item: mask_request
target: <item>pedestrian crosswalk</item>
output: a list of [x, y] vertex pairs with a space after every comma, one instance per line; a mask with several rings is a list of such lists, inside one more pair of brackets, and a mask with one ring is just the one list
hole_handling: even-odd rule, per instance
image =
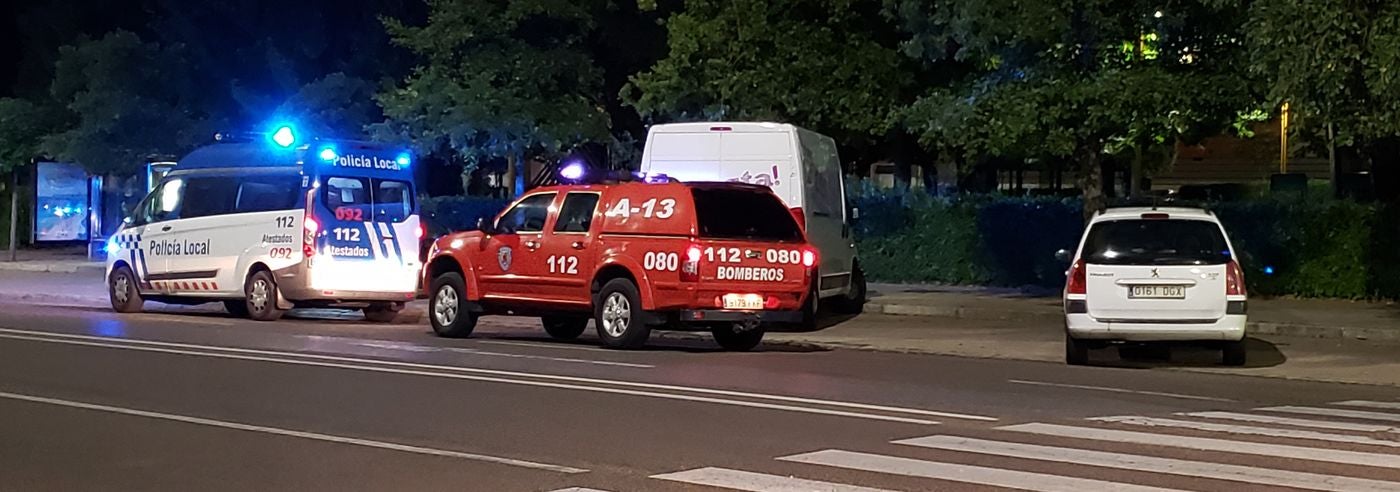
[[[1400, 401], [1351, 400], [1313, 406], [1272, 406], [1243, 411], [1196, 411], [1157, 416], [1141, 415], [1093, 417], [1080, 422], [1030, 422], [966, 431], [905, 438], [869, 444], [879, 449], [824, 449], [774, 457], [773, 461], [734, 469], [713, 466], [653, 475], [654, 480], [720, 489], [754, 491], [821, 491], [958, 490], [973, 486], [1038, 491], [1097, 491], [1236, 490], [1243, 484], [1265, 489], [1281, 488], [1326, 491], [1400, 491], [1400, 426]], [[927, 483], [914, 489], [909, 483]]]

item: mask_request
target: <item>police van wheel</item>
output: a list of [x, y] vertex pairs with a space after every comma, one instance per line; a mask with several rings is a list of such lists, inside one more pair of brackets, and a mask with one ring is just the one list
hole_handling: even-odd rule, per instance
[[236, 317], [246, 317], [249, 315], [248, 308], [246, 301], [240, 300], [230, 300], [223, 302], [225, 308], [228, 313]]
[[544, 329], [552, 338], [560, 340], [572, 340], [578, 338], [585, 330], [589, 321], [588, 317], [570, 316], [543, 316], [542, 321]]
[[863, 272], [858, 264], [853, 264], [853, 266], [850, 278], [851, 283], [849, 293], [845, 296], [838, 298], [833, 304], [833, 310], [841, 314], [852, 315], [857, 315], [862, 313], [867, 300], [867, 286]]
[[651, 327], [645, 323], [638, 288], [629, 279], [613, 279], [604, 285], [595, 300], [595, 321], [598, 335], [604, 345], [611, 348], [634, 349], [643, 346], [649, 338]]
[[109, 297], [114, 310], [121, 313], [140, 313], [143, 309], [144, 301], [137, 287], [135, 276], [130, 268], [123, 266], [115, 269], [109, 278]]
[[446, 273], [435, 278], [432, 283], [429, 310], [430, 322], [435, 333], [441, 337], [452, 338], [465, 338], [471, 334], [477, 322], [477, 315], [466, 308], [463, 303], [466, 298], [465, 282], [462, 276], [456, 273]]
[[258, 321], [274, 321], [280, 319], [285, 312], [278, 308], [278, 290], [274, 279], [271, 273], [265, 270], [260, 270], [251, 275], [245, 285], [245, 304], [249, 318]]
[[395, 306], [391, 303], [374, 303], [362, 310], [366, 320], [377, 323], [391, 323], [397, 318], [399, 309], [395, 309]]
[[759, 346], [764, 335], [764, 330], [761, 326], [749, 330], [739, 331], [737, 326], [733, 324], [719, 324], [712, 327], [712, 333], [716, 342], [724, 349], [730, 351], [749, 351]]

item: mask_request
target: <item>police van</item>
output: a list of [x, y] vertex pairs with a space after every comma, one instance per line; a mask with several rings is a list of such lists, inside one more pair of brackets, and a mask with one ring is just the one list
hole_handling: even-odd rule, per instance
[[856, 314], [862, 310], [867, 296], [866, 282], [860, 266], [851, 226], [854, 210], [848, 208], [844, 191], [843, 173], [835, 142], [832, 138], [793, 125], [767, 122], [699, 122], [656, 125], [650, 128], [643, 152], [640, 169], [644, 175], [663, 175], [684, 182], [720, 181], [749, 183], [769, 187], [788, 206], [809, 239], [820, 250], [819, 281], [813, 286], [818, 295], [810, 296], [808, 324], [814, 324], [819, 299], [829, 302], [838, 312]]
[[222, 302], [230, 313], [265, 321], [278, 319], [286, 310], [296, 307], [336, 306], [363, 309], [367, 320], [387, 322], [415, 295], [420, 267], [419, 246], [422, 234], [409, 152], [364, 142], [303, 139], [288, 125], [264, 136], [217, 136], [219, 142], [196, 149], [180, 161], [135, 208], [107, 244], [107, 278], [112, 307], [120, 313], [140, 312], [145, 300], [178, 304]]

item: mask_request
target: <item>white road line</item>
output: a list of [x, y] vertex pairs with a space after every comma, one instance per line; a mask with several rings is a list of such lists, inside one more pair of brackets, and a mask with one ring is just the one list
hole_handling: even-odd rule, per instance
[[1014, 384], [1066, 388], [1097, 391], [1155, 396], [1182, 399], [1225, 402], [1235, 402], [1231, 399], [1161, 392], [1133, 390], [1120, 388], [1080, 385], [1010, 379], [1006, 381]]
[[753, 492], [892, 492], [887, 490], [811, 480], [720, 468], [708, 467], [674, 473], [655, 475], [649, 478], [699, 485]]
[[367, 341], [365, 342], [353, 342], [354, 345], [373, 348], [414, 352], [449, 352], [483, 356], [540, 360], [558, 362], [636, 368], [654, 368], [654, 365], [622, 362], [590, 360], [580, 359], [551, 357], [525, 354], [516, 354], [486, 351], [468, 348], [427, 346], [413, 344], [377, 341]]
[[1092, 440], [1160, 446], [1317, 461], [1387, 468], [1400, 469], [1400, 455], [1371, 453], [1331, 449], [1249, 442], [1140, 432], [1039, 423], [1032, 423], [1000, 427], [996, 429], [1041, 435]]
[[1108, 422], [1139, 426], [1179, 428], [1212, 432], [1322, 441], [1400, 448], [1400, 440], [1377, 439], [1363, 436], [1324, 433], [1315, 431], [1210, 423], [1151, 417], [1127, 416], [1112, 416], [1085, 419], [1091, 421]]
[[[924, 425], [938, 425], [936, 421], [903, 417], [757, 402], [677, 394], [517, 379], [459, 374], [342, 363], [248, 355], [240, 355], [132, 345], [0, 334], [0, 338], [107, 348], [228, 359], [289, 364], [421, 376], [500, 383], [646, 397], [805, 413]], [[386, 362], [362, 359], [319, 357], [355, 361], [359, 363], [380, 364]], [[449, 366], [425, 366], [434, 369], [453, 369]], [[414, 365], [402, 363], [390, 365]]]
[[894, 441], [898, 444], [953, 451], [1090, 466], [1175, 475], [1324, 491], [1400, 491], [1400, 482], [1393, 482], [1244, 466], [1067, 448], [976, 439], [953, 436], [939, 435]]
[[1325, 429], [1365, 432], [1381, 432], [1400, 433], [1400, 428], [1386, 425], [1363, 424], [1322, 420], [1303, 419], [1254, 414], [1248, 414], [1218, 411], [1209, 411], [1205, 412], [1190, 412], [1178, 413], [1177, 415], [1201, 418], [1284, 425]]
[[1146, 486], [1081, 478], [958, 464], [943, 463], [833, 449], [777, 458], [778, 460], [906, 476], [938, 479], [966, 483], [1034, 491], [1055, 492], [1157, 492], [1173, 490]]
[[254, 425], [181, 415], [149, 411], [13, 393], [0, 392], [0, 398], [142, 417], [237, 430], [255, 432], [404, 452], [455, 458], [570, 474], [587, 473], [585, 469], [485, 455], [399, 444], [387, 442]]
[[507, 341], [491, 340], [478, 340], [477, 343], [484, 344], [525, 347], [532, 348], [559, 349], [614, 353], [617, 351], [613, 350], [594, 347], [588, 347], [556, 343], [550, 343], [546, 342], [536, 343]]
[[1349, 400], [1351, 401], [1334, 402], [1333, 405], [1359, 407], [1379, 409], [1400, 410], [1400, 402], [1383, 402], [1377, 401]]
[[[703, 394], [739, 397], [867, 410], [983, 421], [998, 421], [993, 417], [910, 408], [768, 394], [673, 385], [593, 378], [439, 365], [322, 355], [306, 353], [273, 351], [132, 339], [123, 339], [4, 328], [0, 328], [0, 332], [34, 336], [119, 343], [206, 350], [243, 354], [275, 355], [308, 359], [360, 363], [369, 363], [385, 366], [415, 368], [550, 380], [663, 390], [679, 391]], [[926, 420], [917, 423], [931, 423]]]
[[1339, 409], [1297, 406], [1279, 406], [1275, 407], [1258, 408], [1255, 410], [1265, 411], [1302, 414], [1370, 420], [1400, 422], [1400, 414]]

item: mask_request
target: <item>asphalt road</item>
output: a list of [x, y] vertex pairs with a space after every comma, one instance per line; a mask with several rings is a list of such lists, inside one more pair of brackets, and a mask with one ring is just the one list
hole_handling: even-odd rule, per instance
[[623, 352], [598, 349], [590, 337], [574, 342], [551, 342], [530, 318], [488, 318], [472, 340], [435, 339], [424, 325], [374, 325], [344, 317], [256, 323], [209, 312], [170, 308], [166, 313], [120, 315], [96, 309], [0, 304], [0, 490], [478, 490], [482, 491], [633, 490], [1086, 490], [1400, 490], [1400, 393], [1395, 388], [1294, 381], [1200, 373], [903, 354], [771, 344], [754, 353], [721, 353], [709, 341], [661, 338], [644, 351]]

